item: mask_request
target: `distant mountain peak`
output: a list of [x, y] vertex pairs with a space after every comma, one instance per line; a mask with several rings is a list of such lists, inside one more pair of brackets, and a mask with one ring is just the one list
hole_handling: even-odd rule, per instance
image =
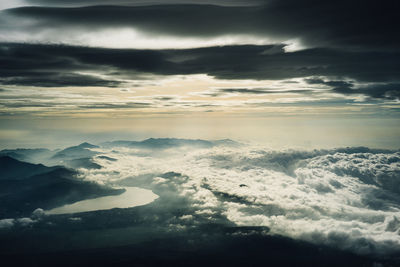
[[78, 147], [83, 148], [98, 148], [98, 146], [91, 144], [87, 142], [84, 142], [79, 145], [78, 146]]
[[107, 142], [100, 144], [103, 146], [109, 147], [118, 146], [136, 147], [148, 149], [165, 149], [175, 147], [189, 146], [193, 147], [204, 148], [210, 148], [214, 146], [239, 146], [240, 144], [230, 139], [214, 140], [191, 139], [173, 138], [150, 138], [140, 141], [125, 141], [123, 140]]
[[52, 159], [65, 159], [63, 160], [69, 159], [88, 158], [93, 156], [97, 154], [98, 153], [89, 149], [94, 148], [99, 148], [99, 146], [93, 145], [89, 143], [85, 142], [77, 146], [74, 146], [66, 148], [65, 149], [58, 152], [54, 155], [53, 154]]

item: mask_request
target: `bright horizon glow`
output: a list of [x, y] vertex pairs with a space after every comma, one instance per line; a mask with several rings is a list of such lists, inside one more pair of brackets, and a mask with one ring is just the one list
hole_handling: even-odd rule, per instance
[[0, 149], [23, 148], [46, 148], [53, 149], [71, 146], [87, 141], [96, 144], [107, 141], [122, 140], [143, 140], [151, 137], [156, 138], [175, 138], [215, 140], [229, 138], [239, 142], [248, 143], [265, 147], [269, 149], [310, 149], [333, 148], [353, 146], [366, 146], [374, 148], [400, 149], [400, 143], [398, 137], [400, 133], [400, 127], [396, 118], [383, 118], [319, 116], [256, 117], [234, 116], [208, 116], [203, 113], [184, 117], [126, 118], [113, 119], [91, 118], [58, 119], [50, 118], [23, 120], [0, 120], [1, 124], [6, 126], [0, 133]]

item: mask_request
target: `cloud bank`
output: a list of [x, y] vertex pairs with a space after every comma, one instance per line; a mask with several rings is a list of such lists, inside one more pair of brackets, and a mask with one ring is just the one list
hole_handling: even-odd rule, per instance
[[[97, 166], [96, 168], [84, 164], [79, 166], [78, 178], [103, 185], [122, 187], [133, 186], [151, 190], [160, 197], [140, 216], [165, 231], [182, 231], [210, 224], [231, 224], [241, 227], [265, 227], [269, 235], [280, 235], [317, 244], [368, 255], [389, 255], [400, 250], [400, 191], [399, 187], [400, 165], [400, 151], [360, 147], [306, 151], [296, 150], [272, 150], [237, 143], [231, 140], [220, 140], [214, 141], [166, 138], [162, 139], [151, 138], [143, 141], [116, 141], [103, 143], [97, 146], [86, 143], [61, 150], [49, 151], [39, 150], [6, 150], [1, 152], [31, 160], [35, 155], [42, 156], [42, 162], [61, 164], [80, 159], [84, 156]], [[36, 210], [29, 219], [5, 219], [0, 222], [1, 228], [23, 227], [32, 224], [43, 216], [43, 210]], [[128, 220], [121, 215], [120, 220]]]
[[[165, 199], [186, 199], [185, 203], [189, 203], [190, 212], [175, 223], [181, 224], [190, 221], [196, 222], [199, 218], [212, 221], [221, 216], [240, 226], [264, 226], [270, 228], [271, 233], [364, 254], [386, 254], [398, 251], [400, 247], [400, 195], [398, 178], [400, 174], [400, 153], [395, 151], [354, 148], [306, 151], [287, 150], [283, 151], [274, 151], [251, 147], [240, 147], [220, 146], [209, 148], [180, 147], [157, 150], [117, 146], [119, 147], [94, 149], [101, 154], [115, 160], [111, 161], [104, 157], [98, 157], [94, 160], [103, 167], [99, 169], [83, 170], [82, 177], [102, 183], [142, 186], [154, 190]], [[175, 203], [184, 203], [180, 200]]]
[[[87, 31], [103, 29], [109, 27], [134, 28], [152, 35], [162, 34], [162, 35], [204, 37], [212, 37], [224, 35], [246, 34], [261, 37], [266, 37], [280, 41], [298, 39], [307, 46], [320, 47], [340, 47], [356, 49], [392, 49], [397, 50], [399, 42], [397, 35], [398, 28], [396, 21], [398, 4], [393, 1], [383, 1], [379, 5], [374, 1], [363, 1], [362, 5], [356, 2], [340, 1], [326, 1], [322, 3], [314, 0], [286, 1], [269, 0], [271, 1], [249, 2], [256, 4], [251, 6], [227, 6], [217, 5], [229, 1], [217, 1], [212, 5], [200, 5], [192, 1], [187, 2], [163, 1], [161, 5], [133, 6], [118, 6], [119, 2], [106, 6], [104, 1], [87, 1], [91, 6], [70, 8], [60, 7], [37, 7], [29, 6], [8, 10], [6, 13], [18, 18], [29, 19], [33, 22], [26, 28], [40, 32], [53, 27], [75, 31], [75, 34], [83, 29]], [[65, 1], [51, 1], [57, 4], [62, 6]], [[20, 26], [16, 31], [21, 32], [28, 30]], [[50, 4], [50, 1], [36, 1], [45, 4]]]
[[[388, 51], [383, 52], [353, 51], [345, 51], [323, 48], [309, 49], [288, 53], [284, 52], [282, 46], [271, 45], [257, 46], [253, 45], [237, 46], [212, 47], [196, 49], [168, 50], [109, 49], [59, 45], [16, 44], [2, 43], [0, 51], [0, 58], [2, 62], [0, 83], [7, 85], [54, 87], [74, 86], [105, 87], [116, 87], [130, 84], [134, 79], [141, 80], [143, 75], [165, 76], [178, 75], [206, 74], [219, 79], [236, 80], [243, 79], [266, 80], [277, 80], [297, 78], [306, 78], [308, 84], [330, 89], [331, 93], [350, 95], [358, 94], [376, 98], [398, 99], [399, 95], [399, 63], [400, 53]], [[260, 94], [272, 92], [244, 88], [240, 89], [227, 89], [221, 91], [225, 93], [233, 92], [238, 93]], [[305, 94], [315, 92], [315, 88], [308, 90], [286, 90], [286, 93], [301, 93]], [[331, 77], [329, 81], [313, 77]], [[274, 48], [274, 53], [264, 53]], [[356, 84], [361, 82], [368, 85], [362, 86]], [[125, 78], [130, 75], [130, 79]]]
[[[221, 98], [233, 101], [223, 103], [223, 107], [244, 106], [255, 114], [264, 105], [252, 106], [247, 104], [267, 99], [266, 103], [289, 103], [300, 102], [309, 107], [318, 102], [323, 105], [328, 102], [339, 108], [355, 107], [350, 102], [373, 104], [377, 107], [375, 113], [396, 112], [399, 99], [400, 58], [397, 16], [398, 4], [393, 1], [365, 1], [361, 4], [342, 0], [338, 1], [292, 0], [217, 1], [179, 0], [157, 1], [126, 0], [114, 1], [96, 0], [74, 1], [22, 0], [0, 11], [0, 85], [8, 91], [0, 91], [3, 99], [18, 94], [18, 87], [30, 87], [36, 93], [41, 93], [40, 89], [55, 88], [60, 92], [66, 92], [71, 87], [79, 88], [78, 92], [87, 97], [90, 87], [108, 89], [113, 96], [103, 99], [93, 99], [93, 103], [76, 105], [57, 99], [40, 104], [31, 93], [25, 100], [3, 101], [3, 114], [8, 115], [17, 113], [43, 111], [51, 117], [49, 110], [59, 109], [61, 113], [69, 113], [75, 109], [96, 113], [104, 109], [120, 110], [123, 114], [126, 110], [164, 108], [163, 113], [172, 112], [179, 113], [179, 109], [188, 107], [193, 111], [209, 111], [222, 103]], [[167, 104], [142, 102], [125, 97], [115, 98], [118, 89], [140, 100], [154, 92], [155, 87], [166, 94], [177, 96], [177, 100]], [[277, 81], [293, 82], [294, 78], [298, 84], [285, 84], [279, 94], [267, 86]], [[165, 80], [178, 77], [185, 77], [186, 83], [179, 81], [174, 88], [166, 86]], [[202, 75], [214, 83], [200, 87], [194, 75]], [[234, 83], [218, 90], [213, 90], [221, 81]], [[251, 84], [256, 82], [265, 82], [255, 89]], [[180, 90], [175, 88], [194, 89], [187, 94], [186, 89]]]

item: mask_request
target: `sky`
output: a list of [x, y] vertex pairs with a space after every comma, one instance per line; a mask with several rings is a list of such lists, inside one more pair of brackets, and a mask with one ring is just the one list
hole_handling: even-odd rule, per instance
[[0, 148], [33, 147], [62, 147], [82, 141], [98, 142], [121, 139], [135, 140], [151, 137], [171, 137], [213, 139], [230, 138], [246, 142], [260, 142], [273, 148], [290, 147], [315, 148], [349, 146], [364, 146], [386, 148], [400, 148], [400, 41], [397, 15], [398, 5], [395, 1], [383, 1], [249, 0], [184, 1], [104, 0], [16, 0], [12, 1], [0, 0]]

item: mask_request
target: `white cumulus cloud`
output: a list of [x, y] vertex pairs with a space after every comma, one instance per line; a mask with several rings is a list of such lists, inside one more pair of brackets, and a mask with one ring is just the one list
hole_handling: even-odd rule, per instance
[[[86, 179], [98, 181], [102, 183], [116, 183], [124, 179], [147, 179], [153, 186], [173, 190], [180, 196], [186, 197], [192, 201], [193, 214], [206, 216], [211, 219], [217, 212], [239, 226], [268, 226], [272, 234], [278, 234], [319, 244], [323, 244], [360, 253], [386, 253], [400, 250], [400, 179], [400, 152], [376, 151], [363, 148], [327, 150], [301, 151], [290, 150], [276, 151], [251, 147], [218, 147], [203, 149], [192, 148], [145, 153], [139, 149], [115, 148], [99, 149], [106, 156], [117, 159], [116, 161], [109, 161], [99, 158], [95, 161], [104, 167], [98, 170], [87, 170], [81, 175]], [[180, 220], [195, 219], [185, 215]], [[162, 174], [174, 172], [171, 177]]]

